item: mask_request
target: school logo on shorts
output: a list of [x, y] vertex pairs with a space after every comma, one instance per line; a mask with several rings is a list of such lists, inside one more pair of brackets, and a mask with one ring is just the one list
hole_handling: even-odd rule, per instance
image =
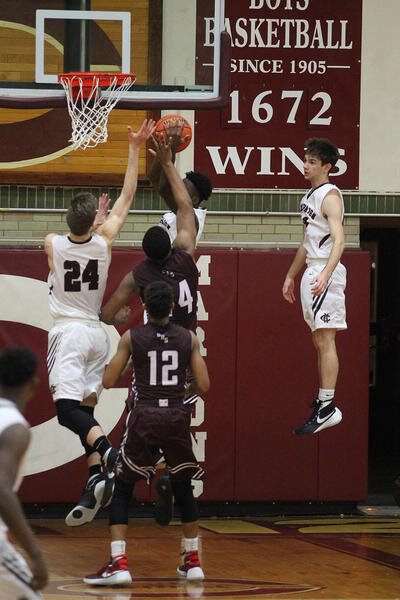
[[325, 323], [328, 323], [331, 319], [330, 315], [329, 313], [325, 313], [321, 316], [321, 320]]

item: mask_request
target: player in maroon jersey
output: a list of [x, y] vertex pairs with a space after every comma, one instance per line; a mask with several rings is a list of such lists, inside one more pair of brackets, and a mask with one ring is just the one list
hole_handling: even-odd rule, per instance
[[171, 322], [169, 316], [173, 302], [172, 288], [164, 281], [150, 283], [144, 291], [145, 307], [148, 313], [148, 323], [125, 331], [120, 340], [117, 351], [105, 371], [103, 378], [104, 387], [109, 388], [115, 385], [132, 357], [136, 394], [135, 407], [129, 412], [115, 470], [115, 490], [110, 509], [111, 559], [97, 574], [85, 576], [84, 582], [93, 585], [128, 585], [133, 581], [127, 566], [125, 541], [128, 523], [128, 507], [136, 481], [145, 478], [149, 484], [155, 472], [155, 464], [151, 450], [156, 446], [162, 448], [170, 469], [171, 483], [176, 504], [180, 512], [183, 529], [185, 550], [183, 566], [178, 567], [178, 573], [189, 580], [204, 579], [198, 555], [198, 510], [191, 485], [191, 479], [202, 479], [204, 474], [193, 453], [187, 414], [183, 404], [187, 368], [189, 364], [196, 382], [192, 387], [202, 394], [209, 389], [209, 379], [206, 364], [200, 353], [200, 344], [194, 333]]
[[[166, 141], [162, 138], [153, 138], [156, 151], [152, 150], [162, 167], [168, 180], [177, 205], [177, 235], [172, 245], [168, 233], [159, 226], [151, 227], [144, 236], [142, 245], [147, 258], [125, 276], [109, 300], [102, 308], [101, 319], [111, 325], [119, 310], [128, 318], [130, 310], [125, 305], [133, 293], [138, 293], [143, 301], [143, 291], [150, 282], [162, 280], [168, 283], [173, 289], [174, 301], [171, 322], [175, 323], [195, 332], [197, 324], [197, 302], [198, 272], [194, 259], [196, 240], [196, 227], [192, 201], [187, 190], [172, 161], [171, 140]], [[167, 476], [159, 479], [156, 487], [160, 497], [155, 506], [155, 519], [161, 525], [167, 525], [172, 518], [173, 504], [170, 482]], [[197, 398], [195, 394], [189, 393], [185, 401], [187, 406], [189, 423], [191, 409]], [[132, 403], [133, 390], [128, 402]], [[158, 453], [159, 460], [162, 454]]]
[[172, 189], [178, 209], [177, 214], [177, 235], [171, 247], [170, 238], [164, 229], [158, 226], [151, 227], [143, 237], [142, 246], [147, 258], [124, 277], [111, 297], [103, 307], [101, 313], [101, 318], [105, 323], [113, 324], [116, 315], [126, 304], [129, 299], [135, 292], [139, 293], [143, 302], [143, 291], [148, 284], [157, 280], [163, 280], [170, 284], [174, 293], [174, 306], [171, 321], [195, 332], [197, 322], [197, 299], [198, 271], [194, 261], [196, 238], [196, 230], [193, 206], [188, 192], [172, 161], [171, 142], [153, 138], [156, 149], [152, 151], [158, 158]]

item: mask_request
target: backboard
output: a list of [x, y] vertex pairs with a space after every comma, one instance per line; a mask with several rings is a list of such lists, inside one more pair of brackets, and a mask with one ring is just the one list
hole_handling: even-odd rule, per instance
[[219, 107], [228, 101], [229, 86], [230, 36], [224, 32], [224, 0], [17, 0], [3, 0], [0, 4], [0, 107], [15, 108], [53, 108], [66, 106], [65, 93], [57, 82], [57, 75], [63, 72], [80, 71], [90, 72], [135, 73], [137, 83], [118, 103], [117, 108], [136, 109], [181, 108], [185, 109]]

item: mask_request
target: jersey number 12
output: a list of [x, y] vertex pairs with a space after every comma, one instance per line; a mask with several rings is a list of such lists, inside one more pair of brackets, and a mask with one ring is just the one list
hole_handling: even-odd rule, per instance
[[[162, 370], [161, 371], [161, 384], [164, 386], [173, 385], [177, 385], [178, 381], [177, 375], [172, 375], [169, 371], [176, 371], [178, 367], [178, 352], [175, 350], [166, 350], [161, 353]], [[157, 385], [157, 351], [149, 351], [147, 354], [150, 359], [150, 385]]]

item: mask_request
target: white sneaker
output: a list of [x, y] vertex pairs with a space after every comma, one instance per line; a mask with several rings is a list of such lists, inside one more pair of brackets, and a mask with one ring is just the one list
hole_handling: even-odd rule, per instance
[[201, 567], [198, 555], [198, 550], [194, 551], [184, 552], [184, 564], [178, 567], [177, 570], [178, 574], [185, 578], [189, 581], [199, 580], [203, 580], [205, 577], [204, 573]]
[[102, 586], [129, 586], [132, 582], [132, 577], [127, 567], [126, 555], [122, 555], [114, 559], [110, 559], [110, 562], [103, 567], [95, 574], [85, 576], [83, 582], [91, 585]]
[[104, 492], [105, 482], [103, 475], [97, 474], [89, 478], [82, 497], [78, 504], [75, 506], [67, 516], [65, 520], [66, 525], [71, 527], [83, 525], [93, 520], [93, 519], [100, 508]]

